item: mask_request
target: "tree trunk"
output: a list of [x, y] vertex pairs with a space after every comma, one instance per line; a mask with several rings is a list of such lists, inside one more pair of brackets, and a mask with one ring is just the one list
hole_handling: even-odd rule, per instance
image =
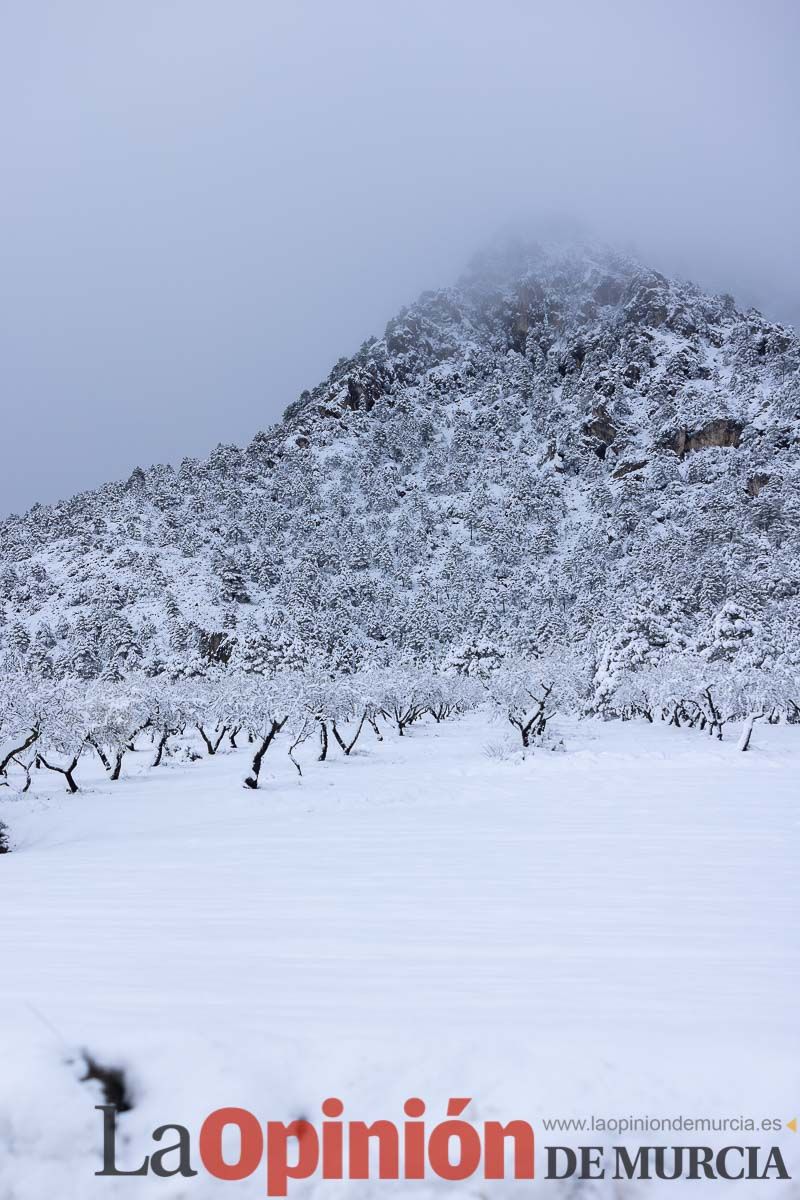
[[121, 772], [121, 767], [125, 751], [124, 749], [118, 751], [116, 755], [110, 777], [113, 782], [119, 780]]
[[92, 738], [87, 739], [89, 745], [94, 749], [104, 768], [107, 772], [111, 770], [111, 763], [100, 745]]
[[214, 741], [208, 737], [202, 725], [197, 724], [197, 728], [207, 748], [209, 756], [215, 755], [222, 741], [227, 727], [223, 726], [221, 731]]
[[42, 765], [49, 770], [64, 775], [67, 785], [68, 792], [74, 794], [78, 792], [78, 787], [75, 781], [73, 773], [77, 766], [79, 759], [79, 754], [74, 757], [68, 766], [64, 767], [56, 765], [52, 765], [40, 754], [38, 757]]
[[288, 756], [295, 767], [301, 779], [303, 774], [301, 766], [298, 761], [294, 758], [294, 751], [307, 737], [307, 733], [302, 729], [294, 743], [289, 747]]
[[317, 761], [325, 761], [327, 757], [329, 741], [328, 736], [327, 725], [325, 721], [320, 721], [320, 742], [321, 750]]
[[382, 743], [383, 738], [376, 721], [374, 718], [368, 718], [369, 723], [373, 730], [378, 741]]
[[[25, 772], [25, 783], [21, 790], [23, 794], [27, 792], [31, 785], [31, 771], [33, 763], [26, 763], [21, 759], [15, 757], [12, 761]], [[8, 787], [8, 781], [3, 779], [3, 785]]]
[[23, 753], [32, 746], [39, 736], [39, 730], [32, 730], [22, 744], [8, 751], [8, 752], [0, 763], [0, 776], [4, 776], [9, 763], [19, 755]]
[[745, 721], [737, 748], [743, 752], [748, 751], [750, 744], [755, 722], [763, 717], [764, 713], [750, 714]]
[[244, 785], [249, 788], [255, 790], [258, 786], [258, 780], [262, 761], [275, 734], [271, 730], [255, 753], [252, 763], [250, 776], [245, 778]]
[[718, 740], [723, 740], [723, 722], [720, 711], [716, 707], [709, 687], [707, 687], [702, 694], [706, 697], [709, 713], [709, 735], [713, 737], [716, 729], [716, 735]]
[[202, 725], [197, 724], [196, 727], [202, 738], [206, 746], [209, 756], [214, 755], [215, 751], [214, 747], [203, 729]]
[[152, 766], [156, 767], [160, 765], [162, 760], [163, 754], [169, 738], [171, 735], [172, 731], [163, 731], [158, 742], [156, 754]]
[[[334, 738], [341, 749], [346, 755], [349, 753], [348, 749], [338, 729], [335, 721], [332, 720], [331, 727]], [[362, 722], [363, 724], [363, 717]]]
[[126, 747], [128, 751], [133, 752], [135, 749], [135, 743], [138, 736], [143, 732], [152, 727], [152, 723], [149, 719], [136, 729], [132, 735]]
[[365, 711], [362, 715], [353, 737], [348, 744], [346, 744], [339, 732], [335, 722], [332, 722], [332, 731], [337, 742], [346, 756], [350, 755], [360, 735], [364, 725], [368, 718]]
[[258, 786], [258, 779], [263, 759], [274, 738], [281, 729], [288, 718], [285, 718], [280, 722], [273, 721], [270, 729], [255, 754], [252, 762], [251, 773], [244, 781], [244, 785], [249, 788], [255, 790]]

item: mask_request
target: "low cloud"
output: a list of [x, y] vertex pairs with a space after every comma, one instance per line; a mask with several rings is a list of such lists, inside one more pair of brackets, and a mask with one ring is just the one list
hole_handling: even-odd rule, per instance
[[555, 222], [628, 249], [657, 268], [733, 294], [780, 320], [798, 322], [800, 84], [795, 62], [800, 13], [796, 4], [773, 0], [757, 8], [713, 0], [709, 3], [529, 3], [522, 0], [432, 5], [413, 0], [396, 10], [352, 0], [283, 3], [132, 0], [105, 7], [83, 0], [64, 6], [35, 0], [2, 16], [0, 91], [5, 177], [0, 199], [4, 284], [0, 308], [0, 361], [6, 454], [0, 489], [0, 511], [19, 510], [129, 472], [134, 465], [204, 453], [219, 441], [245, 441], [423, 288], [451, 282], [476, 248], [499, 229], [550, 230]]

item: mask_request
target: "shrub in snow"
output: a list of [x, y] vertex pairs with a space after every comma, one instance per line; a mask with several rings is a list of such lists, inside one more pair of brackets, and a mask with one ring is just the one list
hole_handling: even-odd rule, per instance
[[179, 748], [172, 757], [177, 761], [190, 763], [197, 762], [202, 760], [202, 755], [191, 746], [185, 745]]
[[507, 736], [491, 741], [485, 744], [482, 752], [484, 757], [494, 762], [501, 762], [510, 761], [518, 757], [520, 753], [518, 743], [512, 736]]
[[114, 1106], [118, 1113], [124, 1113], [132, 1110], [134, 1105], [132, 1093], [124, 1069], [120, 1067], [109, 1066], [101, 1064], [87, 1051], [82, 1051], [82, 1057], [85, 1073], [81, 1078], [81, 1082], [93, 1081], [99, 1084], [102, 1091], [105, 1104]]

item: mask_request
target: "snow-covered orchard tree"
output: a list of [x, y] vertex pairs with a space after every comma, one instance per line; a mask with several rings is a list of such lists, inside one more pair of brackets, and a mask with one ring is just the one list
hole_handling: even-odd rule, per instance
[[86, 689], [82, 712], [86, 741], [95, 751], [109, 774], [109, 778], [115, 781], [119, 779], [125, 753], [132, 749], [138, 735], [151, 724], [152, 716], [146, 697], [134, 682], [116, 683], [96, 681]]
[[661, 656], [658, 668], [648, 670], [649, 685], [665, 720], [672, 726], [680, 728], [686, 725], [692, 728], [701, 718], [701, 712], [697, 699], [702, 683], [703, 661], [695, 652], [672, 650]]
[[[86, 725], [84, 689], [76, 680], [33, 680], [28, 676], [13, 675], [0, 677], [0, 732], [2, 736], [2, 749], [0, 753], [0, 777], [5, 778], [10, 765], [15, 765], [25, 772], [27, 789], [31, 766], [43, 767], [65, 776], [69, 792], [79, 790], [73, 774], [86, 743]], [[27, 761], [24, 756], [31, 751], [33, 757]]]
[[297, 737], [302, 741], [310, 735], [311, 729], [318, 729], [320, 746], [319, 761], [326, 761], [329, 749], [329, 731], [331, 727], [338, 729], [337, 722], [341, 723], [347, 719], [351, 712], [351, 697], [342, 682], [334, 678], [322, 664], [314, 663], [297, 674], [302, 693], [302, 702], [308, 723], [301, 721], [297, 729]]
[[153, 733], [156, 751], [152, 766], [159, 766], [162, 762], [170, 740], [182, 731], [190, 721], [194, 710], [191, 697], [187, 693], [187, 687], [181, 682], [172, 682], [161, 676], [146, 679], [141, 685], [143, 698], [146, 708], [146, 720]]
[[243, 782], [247, 788], [258, 789], [259, 777], [264, 757], [275, 739], [292, 717], [301, 729], [309, 714], [305, 703], [302, 676], [288, 673], [278, 677], [241, 676], [239, 682], [239, 701], [243, 724], [253, 736], [255, 749], [250, 771]]
[[739, 749], [745, 752], [749, 749], [754, 726], [757, 721], [767, 718], [773, 709], [786, 704], [785, 679], [771, 670], [751, 664], [730, 665], [723, 660], [706, 665], [698, 701], [707, 720], [709, 733], [722, 740], [724, 726], [735, 721], [742, 721], [743, 725], [739, 740]]
[[25, 770], [28, 782], [30, 763], [25, 762], [25, 757], [38, 740], [41, 732], [41, 710], [35, 700], [30, 678], [21, 673], [0, 673], [0, 783], [6, 783], [9, 769], [14, 765]]
[[80, 681], [69, 679], [57, 681], [43, 681], [36, 693], [35, 702], [38, 712], [39, 736], [36, 747], [36, 765], [64, 776], [68, 792], [75, 794], [79, 789], [74, 773], [87, 744], [86, 688]]
[[382, 682], [379, 701], [381, 712], [394, 723], [400, 736], [404, 736], [406, 728], [420, 718], [427, 708], [426, 682], [424, 675], [413, 668], [399, 666], [395, 668], [387, 668], [382, 671]]
[[477, 680], [464, 675], [436, 671], [420, 672], [419, 686], [425, 705], [425, 711], [429, 713], [437, 724], [454, 716], [461, 715], [478, 706], [485, 698], [484, 690]]
[[615, 709], [623, 719], [642, 718], [651, 724], [660, 706], [663, 682], [662, 669], [646, 665], [638, 669], [630, 669], [618, 672], [613, 693]]
[[365, 668], [340, 680], [338, 691], [338, 711], [336, 719], [332, 721], [332, 733], [342, 752], [350, 757], [366, 724], [370, 727], [379, 741], [384, 740], [376, 721], [382, 710], [381, 704], [384, 688], [383, 674], [379, 668]]
[[227, 732], [240, 728], [241, 722], [237, 714], [238, 705], [237, 688], [238, 673], [234, 671], [213, 669], [206, 674], [182, 681], [176, 685], [176, 701], [182, 709], [183, 724], [194, 727], [199, 734], [209, 756], [215, 756]]
[[[779, 689], [781, 698], [776, 706], [778, 713], [782, 712], [789, 724], [800, 724], [800, 663], [794, 662], [794, 656], [782, 655], [771, 667], [774, 685]], [[779, 714], [774, 714], [770, 719], [777, 719]]]
[[735, 702], [737, 713], [744, 719], [738, 742], [738, 750], [749, 751], [755, 723], [760, 720], [766, 719], [777, 709], [787, 707], [787, 687], [788, 679], [780, 673], [771, 669], [765, 670], [760, 667], [752, 666], [737, 674]]
[[586, 694], [586, 671], [582, 662], [571, 654], [565, 653], [561, 655], [552, 654], [529, 661], [518, 659], [508, 662], [488, 680], [487, 689], [489, 700], [497, 715], [506, 720], [519, 732], [523, 749], [527, 749], [534, 739], [543, 737], [548, 721], [557, 713], [566, 714], [579, 712]]

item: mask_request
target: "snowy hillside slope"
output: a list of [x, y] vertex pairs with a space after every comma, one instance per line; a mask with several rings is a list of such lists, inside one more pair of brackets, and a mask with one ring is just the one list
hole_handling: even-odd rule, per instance
[[[561, 721], [567, 754], [536, 753], [526, 760], [491, 761], [482, 750], [503, 731], [476, 713], [453, 724], [420, 723], [404, 738], [369, 739], [354, 757], [317, 762], [313, 744], [301, 748], [302, 780], [284, 753], [271, 758], [268, 790], [257, 794], [240, 788], [248, 750], [150, 770], [152, 747], [130, 756], [124, 780], [110, 786], [98, 762], [79, 796], [67, 797], [40, 771], [26, 796], [0, 795], [0, 815], [14, 831], [15, 847], [0, 869], [3, 985], [0, 994], [0, 1197], [11, 1199], [264, 1196], [263, 1170], [238, 1186], [210, 1179], [97, 1179], [101, 1141], [98, 1085], [79, 1082], [81, 1049], [126, 1071], [134, 1107], [120, 1118], [123, 1164], [132, 1169], [151, 1146], [151, 1131], [166, 1121], [186, 1123], [195, 1138], [203, 1117], [220, 1105], [244, 1105], [265, 1121], [306, 1115], [317, 1122], [324, 1097], [341, 1096], [350, 1119], [398, 1119], [406, 1096], [424, 1096], [432, 1123], [443, 1119], [449, 1096], [471, 1097], [470, 1120], [525, 1118], [535, 1126], [539, 1146], [588, 1140], [573, 1134], [544, 1132], [544, 1117], [789, 1118], [798, 1112], [795, 915], [800, 899], [797, 859], [797, 730], [764, 725], [752, 753], [662, 724]], [[474, 1198], [528, 1196], [530, 1185], [506, 1182], [326, 1183], [317, 1176], [289, 1188], [297, 1198], [402, 1195]], [[533, 1192], [563, 1198], [726, 1195], [731, 1185], [704, 1181], [563, 1185], [538, 1181]], [[800, 1137], [784, 1128], [777, 1133], [650, 1134], [656, 1143], [779, 1144], [795, 1181], [800, 1169]], [[797, 1197], [797, 1182], [742, 1183], [747, 1199]]]
[[800, 603], [800, 343], [794, 332], [637, 264], [610, 251], [513, 245], [495, 249], [476, 260], [457, 286], [424, 295], [287, 410], [284, 420], [242, 447], [220, 446], [205, 460], [134, 471], [128, 480], [5, 520], [0, 527], [0, 665], [45, 675], [120, 678], [134, 672], [182, 674], [228, 659], [248, 669], [296, 663], [318, 651], [335, 670], [374, 660], [464, 661], [479, 653], [527, 652], [566, 642], [583, 647], [595, 664], [620, 628], [656, 620], [675, 638], [709, 639], [726, 604], [757, 626], [771, 655], [796, 658]]

